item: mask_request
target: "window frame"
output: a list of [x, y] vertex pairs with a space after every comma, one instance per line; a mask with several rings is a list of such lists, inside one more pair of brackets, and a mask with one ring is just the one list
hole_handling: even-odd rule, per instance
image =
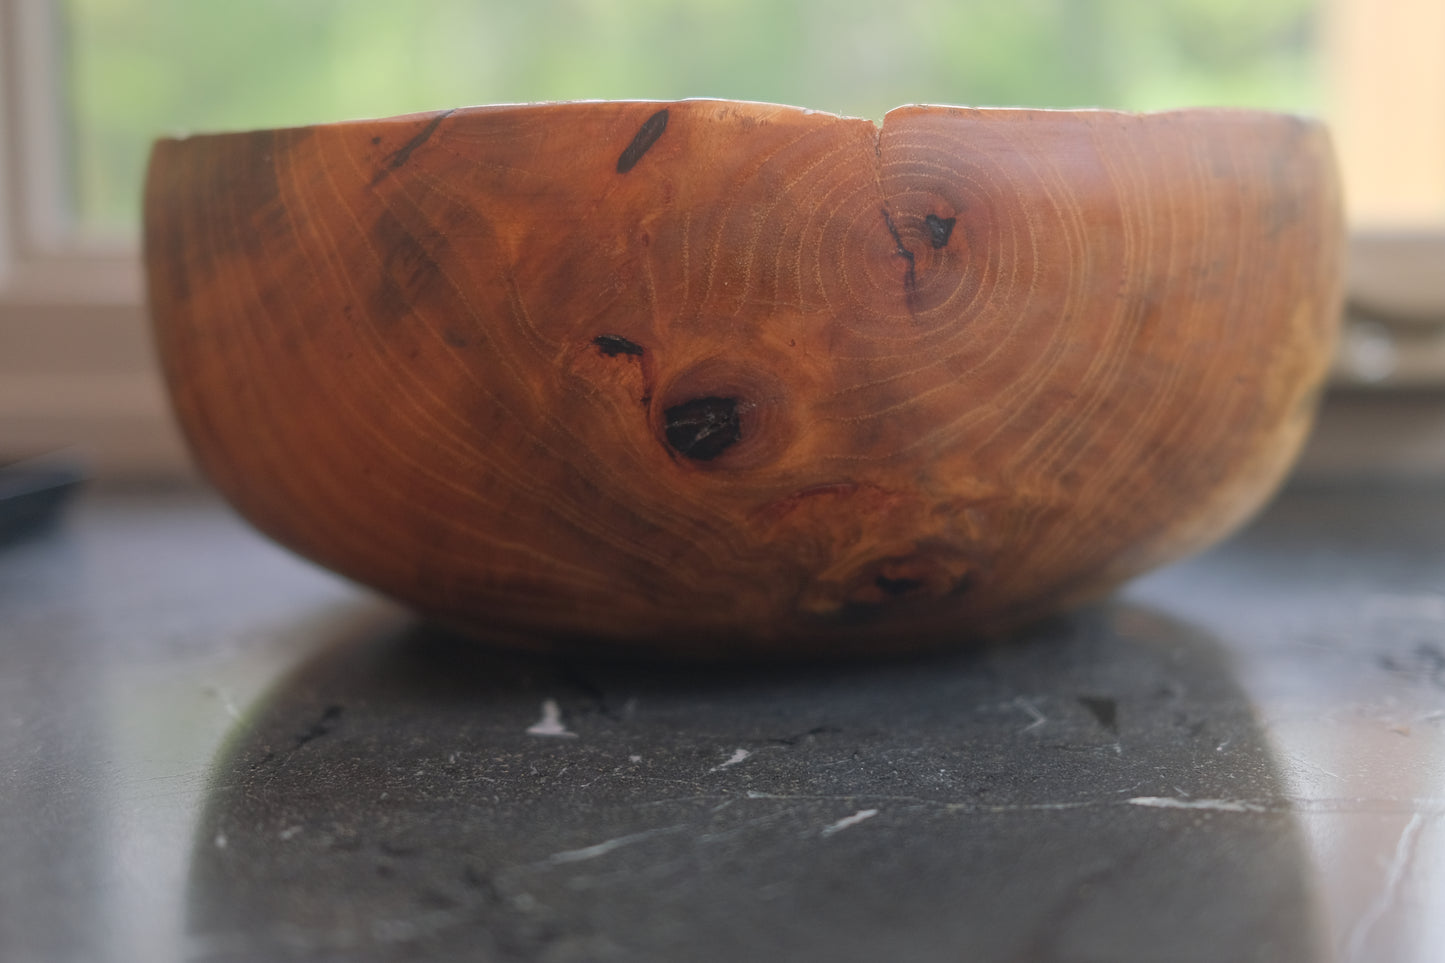
[[[127, 237], [89, 237], [76, 230], [68, 189], [69, 130], [64, 116], [64, 19], [58, 0], [0, 0], [0, 458], [79, 443], [101, 473], [176, 475], [188, 471], [150, 348], [139, 243]], [[1381, 395], [1394, 391], [1445, 390], [1445, 293], [1429, 294], [1441, 286], [1416, 285], [1409, 311], [1390, 301], [1391, 272], [1403, 260], [1445, 268], [1445, 227], [1409, 233], [1354, 233], [1348, 288], [1371, 294], [1346, 309], [1346, 334], [1335, 370], [1335, 386]], [[1373, 0], [1322, 0], [1322, 9], [1331, 17]], [[1420, 289], [1426, 290], [1427, 311], [1420, 311]], [[1349, 448], [1349, 438], [1336, 439], [1335, 449]], [[1439, 475], [1445, 478], [1445, 453], [1440, 454]], [[1351, 77], [1335, 75], [1333, 82], [1351, 84]], [[1381, 366], [1381, 354], [1395, 363]]]
[[64, 55], [59, 9], [53, 0], [11, 0], [0, 6], [0, 145], [0, 174], [4, 180], [0, 201], [0, 296], [7, 301], [60, 301], [102, 305], [135, 305], [142, 298], [136, 245], [124, 238], [89, 237], [75, 230], [68, 194], [68, 136], [61, 106], [65, 99], [59, 59]]
[[62, 36], [59, 7], [51, 0], [3, 0], [0, 4], [0, 460], [70, 450], [100, 475], [176, 477], [189, 474], [188, 463], [168, 410], [149, 339], [139, 245], [122, 238], [88, 237], [74, 230], [67, 194], [67, 131], [63, 113]]

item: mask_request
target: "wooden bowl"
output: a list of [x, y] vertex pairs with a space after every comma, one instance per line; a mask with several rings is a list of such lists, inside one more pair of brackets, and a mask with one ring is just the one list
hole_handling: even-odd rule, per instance
[[382, 120], [161, 141], [152, 155], [145, 205], [150, 305], [176, 411], [203, 472], [261, 530], [303, 555], [437, 617], [495, 639], [688, 656], [893, 652], [991, 634], [1092, 596], [1221, 538], [1255, 510], [1277, 485], [1305, 437], [1336, 336], [1342, 232], [1337, 183], [1327, 133], [1312, 121], [1252, 112], [1205, 110], [1152, 114], [904, 106], [875, 123], [774, 105], [698, 100], [484, 107]]

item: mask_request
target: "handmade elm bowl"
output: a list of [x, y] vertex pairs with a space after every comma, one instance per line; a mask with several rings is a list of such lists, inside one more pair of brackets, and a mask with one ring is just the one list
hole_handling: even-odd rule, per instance
[[781, 106], [696, 100], [485, 107], [370, 121], [160, 141], [153, 151], [145, 203], [149, 299], [174, 406], [202, 472], [265, 534], [325, 566], [480, 636], [530, 645], [675, 656], [802, 655], [905, 651], [990, 635], [1105, 592], [1128, 577], [1211, 544], [1245, 520], [1276, 488], [1306, 435], [1336, 335], [1342, 232], [1336, 176], [1326, 131], [1297, 117], [1201, 109], [1158, 114], [903, 106], [881, 124]]

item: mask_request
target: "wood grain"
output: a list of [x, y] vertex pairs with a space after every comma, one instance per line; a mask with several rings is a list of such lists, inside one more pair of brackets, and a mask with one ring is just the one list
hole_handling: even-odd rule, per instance
[[1254, 511], [1280, 481], [1306, 433], [1336, 335], [1342, 229], [1328, 134], [1306, 120], [1247, 112], [1114, 113], [903, 107], [881, 124], [770, 105], [688, 100], [477, 108], [386, 120], [162, 141], [153, 152], [145, 205], [151, 310], [177, 414], [203, 471], [256, 526], [300, 553], [431, 614], [496, 639], [686, 655], [836, 653], [914, 649], [995, 632], [1086, 598], [1220, 538]]

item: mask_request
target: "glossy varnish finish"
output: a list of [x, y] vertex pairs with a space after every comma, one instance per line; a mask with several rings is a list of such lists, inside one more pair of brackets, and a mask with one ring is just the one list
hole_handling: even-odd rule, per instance
[[479, 108], [388, 120], [160, 142], [153, 156], [146, 203], [150, 296], [162, 355], [181, 423], [206, 474], [256, 526], [305, 555], [442, 618], [538, 645], [563, 640], [678, 653], [843, 651], [912, 648], [991, 631], [1090, 595], [1224, 535], [1269, 495], [1303, 439], [1334, 340], [1341, 230], [1334, 170], [1324, 130], [1294, 118], [1217, 110], [1156, 115], [900, 107], [881, 124], [768, 105], [694, 101]]

